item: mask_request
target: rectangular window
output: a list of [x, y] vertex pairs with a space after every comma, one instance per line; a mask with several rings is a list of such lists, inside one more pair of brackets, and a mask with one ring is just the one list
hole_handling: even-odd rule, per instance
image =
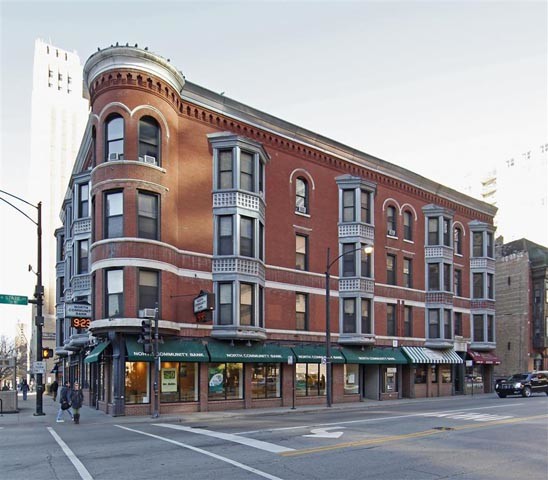
[[361, 244], [361, 253], [360, 251], [361, 258], [361, 266], [360, 264], [361, 271], [361, 275], [362, 277], [371, 278], [371, 254], [369, 253], [365, 253], [364, 250], [365, 245]]
[[433, 339], [440, 339], [440, 311], [437, 309], [428, 309], [428, 338]]
[[428, 263], [428, 291], [440, 291], [440, 269], [438, 263]]
[[189, 402], [198, 401], [199, 385], [199, 363], [191, 362], [161, 362], [160, 379], [160, 402], [163, 403]]
[[451, 292], [451, 264], [447, 264], [445, 263], [443, 264], [444, 274], [444, 291], [449, 292]]
[[394, 255], [388, 254], [386, 258], [387, 266], [387, 284], [392, 285], [396, 285], [396, 256]]
[[240, 154], [240, 189], [248, 191], [253, 192], [255, 191], [254, 182], [254, 155], [247, 152], [241, 151]]
[[308, 258], [307, 254], [308, 246], [308, 237], [300, 234], [296, 234], [296, 269], [306, 271], [308, 270]]
[[396, 305], [392, 304], [387, 304], [387, 335], [390, 336], [395, 336], [396, 334]]
[[403, 263], [403, 286], [407, 288], [413, 288], [413, 276], [412, 259], [406, 258], [404, 258]]
[[242, 283], [240, 285], [240, 325], [251, 326], [255, 324], [254, 321], [255, 320], [254, 307], [255, 303], [254, 298], [254, 287], [252, 284]]
[[484, 334], [484, 320], [483, 315], [473, 315], [473, 341], [476, 342], [483, 342], [485, 341]]
[[490, 342], [494, 342], [495, 340], [495, 333], [494, 316], [492, 315], [487, 315], [487, 341]]
[[472, 256], [475, 257], [483, 257], [483, 232], [473, 232], [473, 252]]
[[404, 229], [404, 239], [410, 241], [414, 240], [413, 239], [413, 222], [412, 213], [409, 211], [405, 211], [403, 215]]
[[457, 296], [462, 296], [462, 271], [458, 269], [454, 269], [454, 294]]
[[343, 333], [356, 333], [356, 298], [343, 298]]
[[397, 236], [396, 210], [395, 207], [389, 206], [387, 209], [387, 235], [390, 236]]
[[462, 336], [463, 334], [462, 317], [462, 313], [460, 312], [454, 312], [454, 335], [457, 336]]
[[264, 225], [263, 223], [259, 221], [259, 232], [258, 247], [259, 251], [258, 254], [258, 258], [263, 261], [264, 261]]
[[260, 328], [264, 328], [264, 289], [263, 287], [259, 285], [259, 300], [258, 298], [259, 304], [258, 313], [259, 317], [258, 322], [258, 327]]
[[254, 249], [254, 220], [251, 218], [241, 216], [240, 219], [240, 255], [248, 257], [254, 257], [255, 254]]
[[123, 315], [123, 269], [111, 269], [106, 271], [106, 300], [105, 305], [106, 307], [105, 316], [109, 318], [120, 317]]
[[252, 394], [252, 398], [260, 399], [263, 398], [281, 398], [281, 375], [280, 364], [274, 363], [273, 364], [267, 363], [258, 363], [252, 365], [252, 378], [251, 382]]
[[306, 363], [296, 363], [296, 380], [295, 384], [296, 392], [296, 396], [302, 397], [305, 396], [322, 396], [326, 394], [325, 386], [326, 372], [326, 365], [322, 364]]
[[125, 362], [125, 404], [139, 404], [150, 403], [150, 391], [149, 387], [150, 383], [149, 376], [149, 362]]
[[220, 150], [218, 153], [218, 164], [219, 162], [218, 171], [218, 189], [233, 189], [233, 153], [231, 149], [229, 150]]
[[78, 218], [85, 218], [89, 216], [89, 186], [86, 182], [85, 184], [80, 184], [78, 188], [79, 189], [78, 196], [79, 203], [78, 206]]
[[439, 220], [437, 217], [428, 218], [428, 245], [439, 245]]
[[159, 195], [139, 192], [138, 197], [138, 237], [143, 238], [157, 240], [159, 239], [159, 225], [158, 216], [159, 211], [158, 206], [159, 200], [158, 196]]
[[159, 302], [159, 274], [157, 271], [143, 270], [139, 270], [139, 309], [151, 308], [155, 308]]
[[446, 246], [451, 246], [451, 230], [450, 226], [451, 224], [451, 220], [447, 218], [443, 218], [443, 245]]
[[121, 192], [113, 192], [105, 194], [105, 210], [104, 214], [105, 222], [105, 238], [114, 238], [123, 236], [123, 193]]
[[342, 194], [343, 204], [343, 222], [355, 222], [355, 190], [343, 190]]
[[449, 366], [443, 365], [439, 365], [441, 379], [443, 383], [448, 384], [452, 383], [452, 376], [451, 367]]
[[489, 273], [486, 275], [487, 283], [487, 298], [490, 299], [494, 299], [494, 275]]
[[473, 273], [473, 298], [477, 299], [481, 299], [484, 298], [483, 277], [483, 273]]
[[218, 300], [219, 304], [218, 317], [218, 325], [233, 325], [233, 293], [232, 283], [220, 283], [218, 286]]
[[77, 270], [76, 274], [85, 274], [89, 273], [89, 241], [87, 240], [77, 241], [77, 245], [78, 251], [77, 253], [78, 257]]
[[372, 328], [371, 313], [371, 299], [361, 298], [361, 334], [372, 334], [373, 332]]
[[224, 216], [218, 216], [218, 243], [217, 247], [218, 255], [233, 255], [233, 217], [229, 215]]
[[208, 383], [209, 387], [208, 394], [208, 399], [213, 401], [216, 400], [238, 400], [243, 399], [243, 388], [244, 384], [243, 363], [210, 363], [208, 370]]
[[370, 192], [361, 189], [361, 216], [360, 221], [363, 223], [371, 224], [371, 210], [370, 203], [371, 199], [370, 196]]
[[354, 244], [343, 244], [342, 269], [343, 267], [342, 276], [345, 277], [351, 277], [356, 276], [356, 253]]
[[418, 364], [415, 366], [415, 370], [414, 383], [417, 384], [424, 384], [426, 383], [427, 375], [427, 366], [422, 364]]
[[296, 293], [296, 329], [305, 331], [308, 330], [308, 295], [303, 293]]
[[486, 248], [487, 252], [486, 253], [487, 257], [494, 258], [493, 247], [493, 234], [487, 231], [486, 236]]
[[404, 306], [404, 336], [409, 337], [413, 336], [413, 330], [412, 326], [413, 322], [413, 314], [412, 307], [408, 306]]
[[344, 364], [344, 375], [345, 379], [344, 388], [344, 395], [359, 394], [359, 364]]
[[452, 311], [448, 309], [444, 309], [444, 339], [450, 339], [452, 338], [451, 317]]

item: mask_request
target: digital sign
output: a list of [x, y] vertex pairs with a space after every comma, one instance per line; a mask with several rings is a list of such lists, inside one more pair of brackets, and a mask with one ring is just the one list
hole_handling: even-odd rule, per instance
[[71, 318], [71, 327], [81, 329], [85, 329], [89, 328], [91, 320], [88, 318], [80, 318], [74, 317], [76, 318]]

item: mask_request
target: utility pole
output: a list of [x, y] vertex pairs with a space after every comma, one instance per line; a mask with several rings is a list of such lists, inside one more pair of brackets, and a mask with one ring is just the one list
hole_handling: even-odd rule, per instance
[[159, 312], [158, 303], [156, 303], [154, 319], [154, 333], [153, 346], [154, 368], [153, 386], [154, 390], [154, 409], [153, 413], [152, 418], [159, 418], [159, 373], [161, 364], [160, 363], [160, 359], [158, 346], [159, 342]]

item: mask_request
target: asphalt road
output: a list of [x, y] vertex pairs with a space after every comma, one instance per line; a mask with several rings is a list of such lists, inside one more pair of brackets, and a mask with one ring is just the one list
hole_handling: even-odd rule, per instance
[[0, 416], [0, 479], [120, 479], [178, 479], [193, 480], [258, 479], [284, 480], [443, 479], [475, 480], [492, 479], [509, 479], [548, 480], [548, 396], [542, 394], [527, 399], [518, 397], [502, 399], [489, 395], [417, 401], [378, 402], [364, 406], [352, 405], [347, 408], [245, 412], [233, 414], [201, 414], [157, 419], [124, 417], [114, 418], [84, 408], [81, 424], [57, 423], [51, 414], [38, 421], [17, 421]]

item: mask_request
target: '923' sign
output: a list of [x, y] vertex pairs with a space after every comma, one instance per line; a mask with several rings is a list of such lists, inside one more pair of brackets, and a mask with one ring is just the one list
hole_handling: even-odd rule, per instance
[[79, 329], [85, 329], [89, 328], [90, 324], [90, 319], [88, 318], [71, 318], [71, 327]]

